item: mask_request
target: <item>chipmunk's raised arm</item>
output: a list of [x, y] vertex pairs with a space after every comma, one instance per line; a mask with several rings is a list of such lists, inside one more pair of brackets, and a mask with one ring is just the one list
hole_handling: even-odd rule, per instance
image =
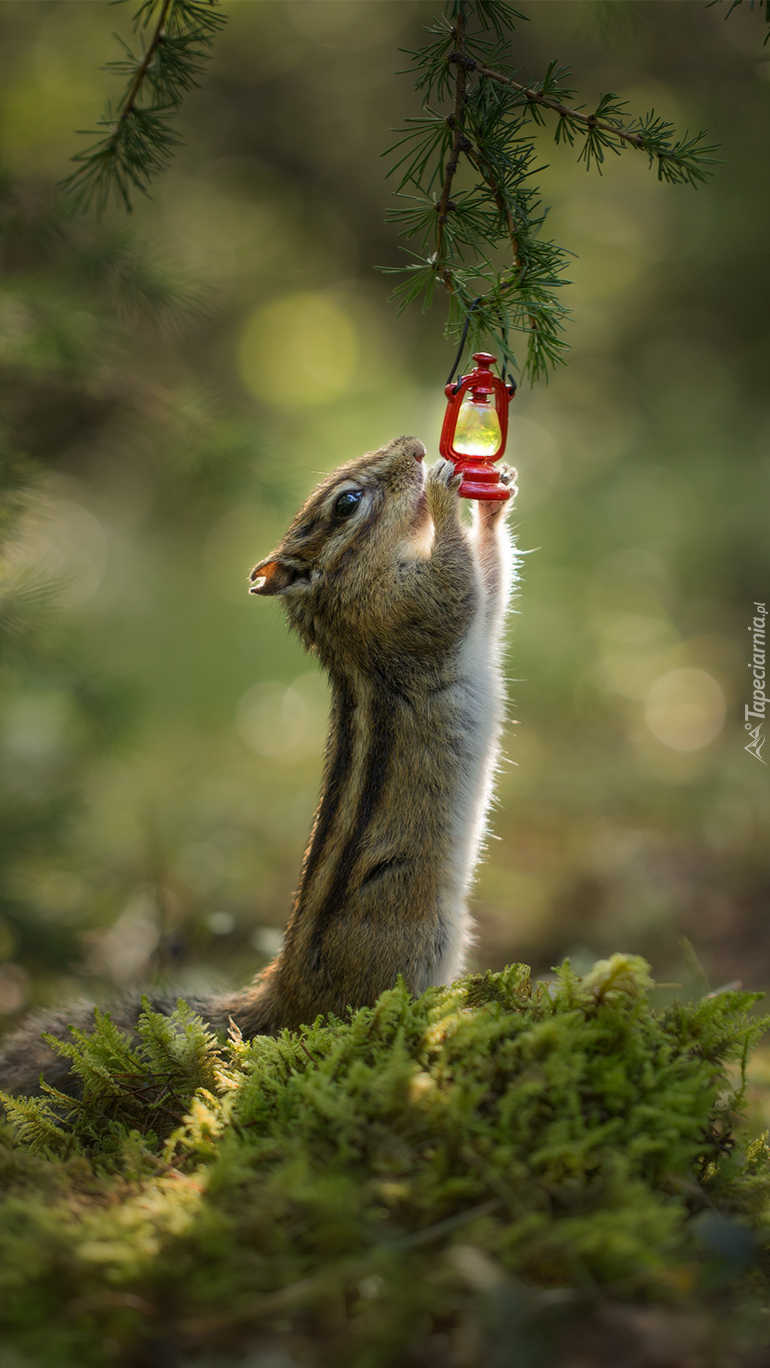
[[388, 635], [398, 639], [402, 652], [443, 652], [462, 637], [473, 619], [478, 604], [479, 588], [478, 577], [468, 536], [461, 523], [458, 490], [461, 479], [450, 462], [441, 459], [429, 470], [426, 485], [426, 499], [435, 534], [429, 552], [401, 562], [393, 581], [393, 610]]

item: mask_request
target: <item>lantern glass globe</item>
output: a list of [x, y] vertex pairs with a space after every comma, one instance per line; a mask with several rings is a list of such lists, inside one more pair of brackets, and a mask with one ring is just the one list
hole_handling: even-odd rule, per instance
[[502, 442], [501, 426], [496, 408], [491, 404], [486, 396], [472, 395], [463, 401], [460, 407], [452, 444], [455, 452], [460, 455], [490, 457], [494, 457], [499, 450]]

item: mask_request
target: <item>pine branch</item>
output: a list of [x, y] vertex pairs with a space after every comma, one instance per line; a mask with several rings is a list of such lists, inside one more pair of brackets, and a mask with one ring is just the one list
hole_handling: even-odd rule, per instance
[[128, 119], [135, 110], [142, 85], [148, 73], [150, 65], [161, 42], [165, 36], [165, 30], [166, 20], [172, 0], [163, 0], [160, 16], [151, 42], [143, 60], [138, 67], [134, 78], [129, 87], [127, 95], [119, 117], [121, 121]]
[[[451, 153], [446, 165], [441, 198], [438, 207], [438, 229], [436, 239], [436, 262], [442, 261], [445, 233], [449, 212], [452, 183], [458, 167], [461, 150], [465, 151], [470, 145], [462, 130], [462, 119], [464, 110], [466, 78], [464, 65], [459, 65], [455, 90], [455, 101], [454, 114], [446, 120], [453, 133]], [[465, 31], [465, 15], [461, 5], [454, 31], [455, 40], [460, 48], [464, 45]], [[442, 278], [446, 287], [452, 292], [451, 274], [446, 268], [442, 268]]]
[[[535, 137], [549, 113], [556, 115], [555, 141], [580, 145], [579, 159], [601, 171], [606, 154], [629, 148], [646, 153], [660, 180], [696, 185], [711, 173], [713, 146], [706, 145], [704, 133], [677, 139], [672, 125], [651, 112], [629, 121], [624, 104], [615, 94], [604, 94], [591, 114], [574, 102], [575, 92], [565, 84], [570, 71], [551, 63], [542, 81], [523, 84], [509, 63], [507, 50], [516, 21], [525, 18], [505, 0], [448, 0], [444, 15], [433, 23], [424, 47], [410, 53], [416, 86], [424, 95], [422, 115], [408, 120], [389, 152], [399, 155], [389, 174], [398, 173], [398, 206], [390, 215], [406, 238], [420, 242], [409, 266], [393, 269], [404, 276], [392, 295], [401, 309], [419, 301], [428, 309], [440, 284], [450, 297], [447, 336], [458, 336], [468, 318], [471, 348], [482, 345], [501, 352], [504, 367], [518, 366], [508, 332], [520, 333], [526, 341], [526, 358], [520, 368], [534, 381], [565, 361], [564, 321], [568, 312], [559, 297], [569, 252], [541, 234], [548, 213], [532, 180], [537, 172]], [[452, 99], [451, 111], [442, 115], [431, 102]], [[500, 266], [500, 249], [507, 253], [507, 264]], [[468, 189], [463, 170], [475, 179]]]
[[516, 90], [526, 101], [556, 113], [563, 122], [563, 129], [557, 127], [556, 142], [565, 138], [572, 144], [575, 132], [582, 133], [587, 140], [580, 156], [589, 167], [592, 159], [601, 166], [604, 150], [620, 151], [618, 144], [625, 144], [647, 153], [650, 161], [658, 160], [658, 178], [673, 183], [687, 182], [694, 185], [707, 179], [714, 160], [709, 154], [716, 150], [716, 145], [704, 145], [703, 140], [707, 135], [703, 130], [691, 138], [686, 136], [675, 144], [671, 144], [672, 125], [656, 118], [653, 110], [627, 126], [623, 125], [619, 114], [628, 102], [619, 102], [614, 94], [603, 95], [596, 110], [590, 114], [568, 106], [539, 87], [526, 87], [509, 76], [467, 58], [466, 69]]
[[221, 0], [145, 0], [133, 17], [134, 31], [147, 30], [155, 17], [150, 43], [138, 56], [124, 43], [125, 59], [108, 64], [104, 69], [128, 77], [127, 85], [116, 115], [110, 105], [96, 126], [109, 131], [95, 143], [72, 158], [79, 168], [61, 183], [78, 209], [84, 212], [94, 205], [101, 216], [112, 193], [128, 212], [132, 211], [131, 195], [135, 189], [147, 196], [150, 181], [167, 168], [175, 150], [183, 141], [170, 122], [181, 106], [183, 96], [198, 85], [216, 35], [225, 23], [225, 16], [217, 10]]

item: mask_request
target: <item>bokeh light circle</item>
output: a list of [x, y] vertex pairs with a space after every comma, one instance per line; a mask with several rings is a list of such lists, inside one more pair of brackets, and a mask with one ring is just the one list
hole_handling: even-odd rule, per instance
[[281, 297], [255, 310], [245, 324], [238, 349], [239, 372], [246, 389], [257, 398], [277, 408], [306, 407], [330, 402], [350, 390], [360, 354], [357, 327], [344, 307], [336, 300], [323, 293], [302, 292]]
[[654, 682], [648, 692], [645, 707], [645, 721], [652, 735], [665, 746], [681, 752], [689, 752], [701, 749], [714, 740], [723, 728], [726, 712], [725, 696], [718, 682], [707, 672], [697, 668], [683, 667], [669, 671]]

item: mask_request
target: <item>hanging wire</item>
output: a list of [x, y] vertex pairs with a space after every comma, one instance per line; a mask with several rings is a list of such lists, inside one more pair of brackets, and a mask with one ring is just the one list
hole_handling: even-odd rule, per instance
[[509, 369], [506, 380], [506, 356], [508, 348], [507, 343], [508, 329], [501, 318], [501, 331], [503, 346], [503, 354], [504, 358], [501, 370], [501, 376], [504, 384], [507, 384], [512, 390], [512, 395], [515, 395], [517, 388], [517, 381]]
[[471, 315], [476, 306], [481, 302], [481, 297], [477, 297], [471, 304], [467, 313], [464, 324], [460, 342], [456, 356], [448, 377], [446, 383], [448, 386], [452, 381], [460, 363], [465, 346], [470, 323]]
[[[459, 366], [465, 346], [470, 324], [472, 312], [481, 301], [482, 297], [477, 297], [470, 305], [464, 323], [460, 342], [453, 365], [447, 378], [446, 385], [451, 383]], [[508, 371], [506, 376], [506, 364], [504, 359], [501, 369], [501, 376], [503, 383], [511, 387], [514, 394], [517, 388], [517, 382], [512, 372]], [[504, 357], [507, 351], [507, 328], [503, 327], [501, 331], [504, 350]], [[457, 386], [455, 386], [455, 394], [457, 391]]]

